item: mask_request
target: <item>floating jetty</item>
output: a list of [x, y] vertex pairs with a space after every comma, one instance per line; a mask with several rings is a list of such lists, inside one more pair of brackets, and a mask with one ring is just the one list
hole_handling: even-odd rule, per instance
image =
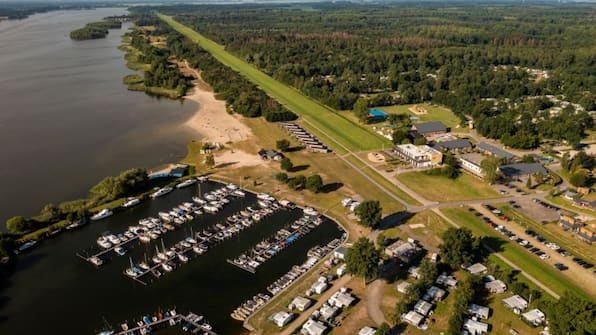
[[318, 216], [309, 216], [305, 215], [286, 227], [279, 230], [271, 237], [259, 243], [250, 250], [231, 260], [227, 258], [227, 262], [251, 273], [255, 273], [257, 268], [276, 255], [297, 240], [310, 232], [322, 223], [322, 218]]
[[118, 332], [109, 331], [105, 331], [99, 334], [105, 333], [107, 334], [120, 335], [147, 334], [155, 328], [158, 328], [167, 325], [171, 326], [182, 325], [182, 330], [190, 332], [194, 334], [198, 333], [212, 335], [217, 335], [217, 333], [213, 331], [211, 325], [208, 323], [203, 321], [204, 317], [193, 313], [189, 313], [186, 315], [177, 314], [174, 309], [163, 314], [159, 312], [158, 316], [143, 316], [141, 321], [139, 321], [131, 327], [128, 323], [123, 323], [121, 326], [123, 330]]
[[229, 315], [234, 319], [240, 321], [244, 321], [263, 307], [270, 299], [278, 294], [297, 280], [309, 270], [313, 267], [323, 258], [328, 254], [340, 246], [346, 239], [347, 236], [345, 233], [342, 237], [331, 241], [325, 246], [316, 246], [310, 249], [307, 253], [308, 258], [303, 264], [293, 266], [291, 270], [266, 288], [272, 296], [260, 293], [249, 299], [243, 303]]

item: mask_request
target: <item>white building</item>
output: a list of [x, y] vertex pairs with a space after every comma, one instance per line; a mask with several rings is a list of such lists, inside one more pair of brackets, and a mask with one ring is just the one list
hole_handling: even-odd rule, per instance
[[508, 298], [502, 300], [505, 306], [515, 311], [520, 311], [525, 310], [528, 306], [528, 302], [520, 296], [519, 295], [515, 295]]
[[470, 335], [479, 335], [488, 333], [488, 324], [470, 319], [465, 319], [463, 327]]
[[476, 263], [472, 265], [467, 267], [466, 270], [472, 274], [475, 275], [479, 275], [484, 274], [488, 271], [487, 267], [480, 263]]
[[301, 333], [305, 335], [320, 335], [324, 334], [327, 329], [325, 325], [320, 322], [315, 320], [310, 319], [302, 326]]
[[358, 331], [358, 335], [373, 335], [377, 332], [376, 331], [375, 329], [371, 327], [366, 326], [362, 328], [361, 328], [359, 332]]
[[307, 309], [307, 308], [311, 306], [312, 302], [311, 300], [303, 297], [297, 296], [299, 297], [294, 298], [290, 304], [290, 309], [297, 308], [299, 311], [303, 311]]
[[471, 315], [482, 319], [488, 319], [490, 314], [490, 309], [491, 308], [471, 303], [473, 304], [469, 305], [467, 313]]
[[409, 312], [401, 316], [402, 321], [406, 322], [416, 327], [420, 327], [424, 318], [424, 316], [423, 316], [418, 313], [414, 311], [409, 311]]
[[319, 294], [320, 294], [326, 291], [328, 288], [329, 287], [327, 283], [326, 282], [322, 282], [318, 281], [314, 284], [313, 284], [311, 288], [314, 293]]
[[414, 311], [424, 316], [428, 316], [430, 312], [432, 309], [433, 305], [423, 300], [419, 300], [414, 307]]
[[270, 320], [274, 323], [280, 328], [285, 326], [293, 320], [294, 316], [294, 314], [285, 312], [286, 311], [281, 311], [274, 314], [270, 317]]
[[340, 247], [336, 249], [333, 254], [335, 258], [342, 260], [344, 260], [347, 253], [347, 249], [344, 247]]
[[493, 281], [486, 283], [485, 284], [485, 288], [491, 293], [503, 293], [507, 290], [507, 286], [503, 281], [499, 280], [493, 280]]
[[398, 292], [406, 294], [408, 291], [408, 289], [411, 285], [412, 284], [406, 281], [404, 281], [397, 284], [396, 288]]
[[411, 144], [404, 144], [395, 146], [395, 153], [401, 160], [406, 162], [410, 164], [415, 167], [421, 168], [430, 167], [438, 165], [442, 163], [442, 153], [439, 151], [426, 145], [422, 145], [418, 146]]
[[320, 316], [322, 319], [326, 320], [333, 317], [338, 314], [339, 310], [337, 307], [328, 304], [324, 304], [319, 310]]
[[484, 156], [480, 154], [476, 153], [463, 154], [459, 159], [459, 162], [462, 168], [471, 173], [479, 177], [483, 177], [483, 172], [481, 166], [481, 162], [484, 158]]
[[347, 266], [346, 264], [342, 264], [341, 266], [337, 268], [336, 272], [339, 277], [343, 276], [347, 271]]
[[349, 306], [355, 301], [355, 297], [354, 297], [350, 294], [351, 293], [338, 291], [331, 296], [328, 301], [329, 303], [330, 304], [339, 308], [344, 308]]
[[458, 282], [456, 278], [452, 276], [447, 275], [447, 273], [442, 273], [436, 280], [435, 282], [440, 285], [442, 285], [446, 287], [450, 287], [452, 288], [457, 286], [457, 282]]
[[526, 313], [522, 314], [522, 318], [532, 325], [535, 326], [539, 326], [545, 323], [546, 319], [545, 315], [541, 310], [537, 309], [533, 309]]

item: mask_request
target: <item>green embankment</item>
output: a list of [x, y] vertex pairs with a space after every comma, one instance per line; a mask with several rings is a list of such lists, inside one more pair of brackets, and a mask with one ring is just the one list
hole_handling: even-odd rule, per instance
[[[361, 127], [357, 124], [343, 117], [333, 110], [309, 98], [298, 91], [278, 81], [257, 69], [250, 64], [226, 51], [224, 47], [205, 37], [188, 27], [178, 22], [168, 15], [156, 14], [174, 29], [196, 43], [215, 57], [218, 61], [243, 75], [261, 88], [269, 95], [316, 126], [331, 134], [336, 141], [350, 150], [371, 150], [378, 149], [385, 145], [390, 145], [389, 141], [376, 134]], [[338, 147], [336, 143], [326, 143], [334, 148]]]

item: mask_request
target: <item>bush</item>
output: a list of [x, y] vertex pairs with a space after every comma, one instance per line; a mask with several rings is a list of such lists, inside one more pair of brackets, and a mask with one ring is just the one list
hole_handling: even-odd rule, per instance
[[316, 193], [320, 192], [323, 187], [323, 182], [321, 177], [317, 174], [309, 176], [306, 180], [306, 188], [312, 192]]

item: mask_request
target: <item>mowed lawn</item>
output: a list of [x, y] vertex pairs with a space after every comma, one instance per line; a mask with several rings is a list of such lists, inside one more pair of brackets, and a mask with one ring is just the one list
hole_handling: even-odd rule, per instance
[[484, 223], [481, 218], [477, 217], [465, 207], [455, 207], [453, 208], [442, 208], [441, 212], [462, 227], [468, 228], [477, 236], [485, 236], [490, 237], [489, 244], [493, 249], [500, 249], [499, 253], [518, 266], [518, 267], [544, 284], [559, 295], [563, 295], [565, 291], [569, 291], [587, 299], [593, 299], [588, 294], [579, 287], [573, 283], [565, 276], [557, 271], [534, 255], [531, 254], [521, 246], [511, 243], [508, 239], [504, 239], [501, 235]]
[[[306, 96], [297, 90], [278, 81], [259, 70], [250, 64], [226, 51], [223, 46], [216, 43], [170, 17], [162, 14], [157, 15], [174, 29], [189, 38], [211, 54], [220, 62], [241, 74], [265, 91], [269, 95], [294, 112], [332, 136], [339, 144], [350, 150], [374, 150], [390, 144], [388, 140], [374, 133], [343, 117], [333, 110]], [[338, 143], [326, 143], [333, 147], [337, 147]]]
[[408, 187], [425, 198], [432, 201], [450, 201], [469, 200], [491, 198], [496, 198], [501, 197], [489, 185], [478, 179], [463, 172], [457, 179], [451, 179], [441, 176], [433, 176], [429, 175], [424, 172], [408, 172], [397, 175], [397, 179], [403, 183]]
[[[460, 126], [461, 120], [448, 108], [427, 103], [418, 104], [396, 105], [384, 107], [375, 107], [388, 113], [401, 114], [408, 114], [416, 117], [419, 119], [413, 121], [413, 123], [435, 121], [440, 121], [448, 127], [450, 127], [452, 131], [459, 132], [466, 132], [470, 129]], [[429, 112], [425, 114], [414, 114], [409, 110], [414, 106], [426, 109]]]

